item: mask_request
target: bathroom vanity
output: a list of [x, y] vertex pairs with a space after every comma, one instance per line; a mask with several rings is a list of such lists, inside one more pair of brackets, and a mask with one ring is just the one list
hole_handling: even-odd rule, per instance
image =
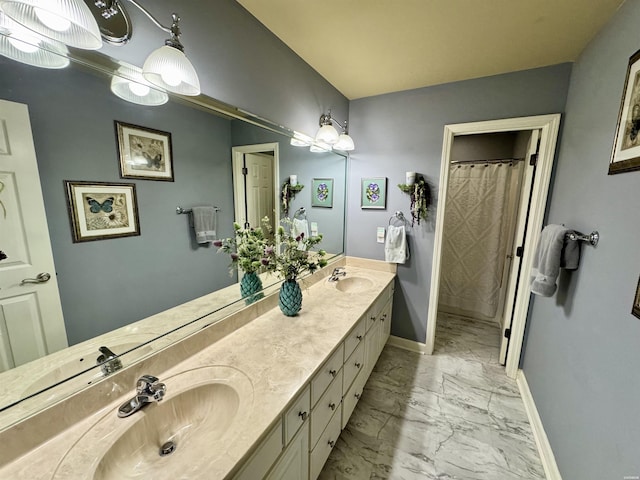
[[[297, 317], [285, 317], [277, 306], [277, 295], [271, 295], [114, 374], [0, 433], [0, 438], [14, 445], [0, 456], [0, 478], [69, 479], [175, 478], [212, 479], [316, 479], [362, 394], [366, 382], [389, 335], [396, 265], [370, 260], [342, 258], [303, 281], [303, 309]], [[134, 395], [136, 379], [145, 374], [155, 376], [167, 386], [163, 401], [151, 403], [126, 418], [118, 418], [117, 409]], [[328, 278], [335, 266], [344, 266], [347, 274], [332, 283]], [[47, 434], [40, 442], [32, 439], [46, 430]]]

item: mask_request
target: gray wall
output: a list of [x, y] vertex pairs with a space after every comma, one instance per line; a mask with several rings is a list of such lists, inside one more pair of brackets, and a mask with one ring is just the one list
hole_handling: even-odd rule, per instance
[[[231, 144], [230, 121], [199, 110], [172, 103], [159, 107], [142, 107], [121, 100], [109, 92], [109, 80], [70, 66], [60, 72], [34, 68], [0, 57], [0, 90], [2, 98], [28, 104], [34, 140], [68, 339], [73, 344], [122, 326], [228, 285], [232, 282], [227, 272], [228, 259], [216, 254], [216, 248], [197, 246], [188, 215], [175, 215], [176, 205], [215, 204], [222, 209], [219, 215], [219, 235], [224, 236], [232, 234], [233, 198], [231, 179]], [[135, 183], [138, 203], [141, 235], [137, 236], [73, 244], [63, 180], [73, 180]], [[174, 182], [120, 179], [114, 120], [172, 132]]]
[[598, 35], [583, 53], [573, 68], [563, 132], [548, 215], [548, 223], [561, 223], [587, 233], [598, 229], [602, 239], [597, 247], [583, 246], [579, 270], [561, 277], [559, 290], [553, 298], [533, 297], [523, 368], [552, 447], [563, 478], [589, 480], [635, 478], [640, 474], [640, 384], [637, 377], [640, 364], [640, 320], [630, 314], [640, 271], [640, 251], [637, 246], [640, 235], [640, 210], [638, 206], [640, 187], [640, 172], [606, 176], [629, 57], [640, 47], [640, 2], [625, 3], [613, 19]]
[[[444, 125], [448, 124], [563, 112], [571, 70], [570, 63], [555, 66], [454, 83], [356, 100], [350, 103], [350, 132], [357, 144], [357, 149], [351, 154], [349, 178], [347, 249], [349, 255], [378, 259], [384, 259], [383, 245], [376, 243], [376, 226], [388, 226], [389, 217], [398, 209], [409, 215], [409, 197], [398, 189], [396, 185], [404, 182], [406, 171], [417, 171], [423, 174], [432, 186], [437, 206], [437, 196]], [[434, 225], [432, 220], [408, 231], [412, 257], [406, 265], [399, 265], [391, 334], [424, 343], [426, 337], [426, 322], [432, 262]], [[360, 177], [385, 176], [389, 178], [387, 206], [386, 210], [360, 210]], [[430, 213], [435, 219], [435, 206]]]
[[[234, 0], [196, 1], [155, 0], [143, 4], [165, 24], [170, 24], [171, 12], [177, 11], [181, 17], [182, 42], [185, 47], [185, 52], [194, 65], [199, 75], [203, 93], [309, 135], [315, 135], [320, 114], [330, 108], [337, 119], [344, 120], [348, 114], [348, 100]], [[163, 45], [167, 35], [156, 27], [134, 7], [125, 3], [134, 25], [134, 36], [126, 47], [104, 46], [102, 51], [110, 56], [141, 66], [149, 53]]]

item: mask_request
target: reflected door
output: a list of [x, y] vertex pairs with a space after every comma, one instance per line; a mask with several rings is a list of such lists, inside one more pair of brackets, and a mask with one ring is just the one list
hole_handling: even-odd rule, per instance
[[67, 341], [39, 177], [27, 105], [0, 100], [0, 249], [3, 253], [0, 263], [0, 372], [15, 367], [68, 346]]
[[248, 222], [252, 227], [257, 227], [261, 226], [261, 219], [267, 216], [270, 220], [270, 224], [274, 226], [274, 210], [273, 155], [269, 155], [262, 153], [249, 153], [245, 155], [246, 181], [246, 205], [247, 209], [246, 216]]

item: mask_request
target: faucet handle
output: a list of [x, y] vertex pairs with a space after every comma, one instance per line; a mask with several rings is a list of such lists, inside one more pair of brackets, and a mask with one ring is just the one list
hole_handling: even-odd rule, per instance
[[140, 394], [149, 393], [153, 393], [153, 388], [159, 385], [159, 380], [157, 377], [150, 375], [142, 375], [138, 380], [136, 386], [137, 392]]

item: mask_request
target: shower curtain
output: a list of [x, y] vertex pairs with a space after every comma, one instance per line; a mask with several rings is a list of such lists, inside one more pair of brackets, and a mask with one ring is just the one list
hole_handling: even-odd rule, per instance
[[477, 313], [486, 317], [495, 317], [499, 307], [505, 262], [512, 236], [519, 190], [520, 174], [523, 169], [522, 162], [494, 163], [454, 164], [450, 167], [443, 236], [439, 304], [439, 310], [464, 310], [470, 314]]

